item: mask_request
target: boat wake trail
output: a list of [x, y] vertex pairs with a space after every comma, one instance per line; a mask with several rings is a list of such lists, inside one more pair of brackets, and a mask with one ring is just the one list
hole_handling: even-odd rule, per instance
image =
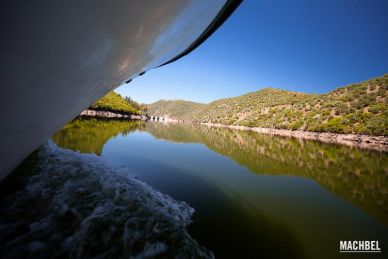
[[[8, 187], [2, 188], [0, 202], [0, 254], [6, 258], [60, 258], [64, 257], [81, 258], [97, 257], [102, 258], [148, 258], [152, 257], [205, 258], [213, 257], [212, 253], [191, 238], [186, 229], [194, 210], [185, 203], [176, 201], [170, 197], [155, 190], [139, 180], [125, 168], [117, 167], [100, 157], [90, 154], [83, 154], [60, 148], [50, 141], [41, 147], [0, 185]], [[11, 184], [17, 186], [17, 190], [5, 191]]]

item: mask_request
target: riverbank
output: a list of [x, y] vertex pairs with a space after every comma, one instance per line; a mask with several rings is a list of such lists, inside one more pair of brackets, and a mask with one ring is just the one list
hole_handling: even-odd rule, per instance
[[124, 119], [131, 120], [148, 120], [148, 117], [145, 115], [140, 115], [122, 112], [114, 112], [110, 111], [100, 110], [87, 109], [87, 110], [82, 111], [79, 116], [80, 117], [93, 118], [112, 119], [121, 119], [126, 120]]
[[293, 131], [292, 130], [278, 129], [265, 128], [253, 127], [241, 126], [229, 125], [206, 123], [200, 123], [200, 124], [211, 127], [229, 128], [234, 129], [248, 131], [252, 131], [260, 133], [282, 136], [298, 138], [309, 140], [314, 140], [334, 144], [338, 144], [357, 147], [360, 148], [371, 149], [383, 152], [388, 152], [388, 136], [375, 136], [367, 135], [345, 134], [341, 134], [326, 132], [313, 132], [297, 130]]

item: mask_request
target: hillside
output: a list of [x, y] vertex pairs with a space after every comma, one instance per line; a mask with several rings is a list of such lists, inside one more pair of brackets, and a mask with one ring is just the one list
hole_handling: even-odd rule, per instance
[[167, 115], [177, 119], [219, 124], [297, 130], [302, 130], [318, 132], [349, 133], [375, 135], [388, 135], [388, 73], [386, 75], [359, 83], [347, 85], [325, 94], [306, 94], [270, 88], [264, 89], [237, 97], [218, 100], [206, 105], [191, 106], [186, 101], [159, 101], [148, 106], [149, 114], [162, 116]]
[[182, 120], [190, 116], [192, 112], [196, 112], [207, 106], [207, 105], [199, 103], [189, 101], [181, 100], [160, 100], [148, 106], [148, 114], [158, 116], [159, 116], [182, 119]]
[[109, 92], [109, 93], [96, 102], [90, 107], [91, 109], [108, 111], [115, 112], [123, 112], [133, 114], [141, 114], [141, 111], [139, 110], [132, 104], [123, 98], [118, 94], [114, 92]]

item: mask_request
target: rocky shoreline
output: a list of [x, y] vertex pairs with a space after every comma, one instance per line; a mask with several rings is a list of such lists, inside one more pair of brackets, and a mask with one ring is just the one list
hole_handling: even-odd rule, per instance
[[139, 115], [121, 112], [117, 112], [98, 110], [89, 109], [82, 111], [79, 116], [80, 117], [95, 118], [110, 119], [129, 120], [148, 120], [149, 118], [145, 115]]
[[367, 135], [345, 134], [341, 134], [325, 132], [312, 132], [297, 130], [293, 131], [291, 130], [279, 129], [263, 128], [255, 127], [239, 126], [218, 124], [206, 123], [200, 123], [204, 125], [211, 127], [229, 128], [233, 129], [249, 131], [254, 131], [260, 133], [282, 136], [299, 138], [304, 139], [311, 140], [315, 140], [327, 143], [347, 145], [348, 146], [352, 146], [360, 148], [371, 149], [383, 152], [388, 152], [388, 136], [375, 136]]

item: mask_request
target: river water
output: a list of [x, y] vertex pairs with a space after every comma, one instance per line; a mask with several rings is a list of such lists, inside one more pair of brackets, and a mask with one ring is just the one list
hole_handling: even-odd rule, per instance
[[184, 201], [196, 210], [188, 231], [192, 237], [209, 249], [219, 258], [292, 257], [315, 257], [327, 258], [340, 257], [339, 240], [378, 240], [383, 253], [377, 255], [383, 256], [388, 237], [388, 154], [370, 150], [363, 150], [349, 147], [228, 129], [186, 124], [167, 124], [156, 122], [122, 122], [82, 120], [73, 122], [51, 138], [61, 147], [102, 156], [118, 165], [127, 167], [144, 182], [177, 200]]

